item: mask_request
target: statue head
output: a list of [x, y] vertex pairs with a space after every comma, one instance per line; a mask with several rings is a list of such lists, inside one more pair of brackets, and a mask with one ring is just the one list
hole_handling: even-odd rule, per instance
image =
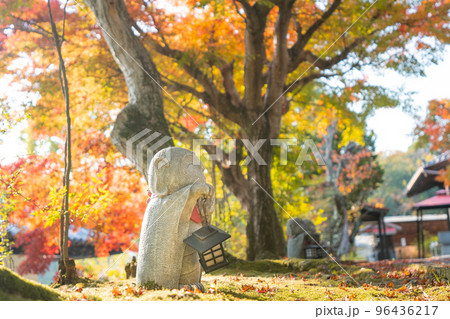
[[183, 148], [177, 147], [170, 147], [162, 150], [155, 154], [149, 166], [148, 177], [150, 192], [158, 196], [164, 196], [169, 195], [177, 191], [186, 186], [199, 182], [207, 182], [203, 173], [204, 168], [197, 156], [193, 152]]

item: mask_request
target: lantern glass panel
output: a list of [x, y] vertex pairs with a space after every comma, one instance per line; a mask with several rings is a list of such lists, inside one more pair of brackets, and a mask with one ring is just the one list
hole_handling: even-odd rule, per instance
[[209, 265], [210, 262], [214, 260], [213, 257], [213, 255], [212, 250], [210, 250], [206, 251], [203, 255], [203, 257], [207, 265]]
[[205, 260], [209, 260], [213, 258], [213, 254], [212, 254], [211, 250], [208, 251], [203, 254]]
[[212, 248], [214, 256], [214, 257], [218, 258], [217, 257], [224, 255], [222, 254], [222, 250], [220, 246], [221, 245], [216, 245], [216, 246]]
[[321, 251], [320, 247], [316, 246], [310, 246], [305, 248], [306, 258], [309, 259], [316, 259], [321, 258]]
[[202, 254], [202, 257], [204, 261], [205, 266], [208, 267], [213, 267], [221, 263], [225, 262], [225, 259], [223, 253], [223, 248], [221, 244], [219, 244], [208, 250]]

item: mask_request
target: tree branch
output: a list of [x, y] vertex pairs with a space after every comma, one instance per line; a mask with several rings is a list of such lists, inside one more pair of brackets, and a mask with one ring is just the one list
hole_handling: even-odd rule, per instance
[[270, 137], [276, 138], [279, 134], [281, 122], [281, 118], [283, 111], [283, 106], [286, 102], [285, 96], [282, 98], [279, 97], [283, 95], [284, 88], [288, 73], [288, 67], [289, 59], [287, 43], [287, 36], [289, 29], [289, 24], [291, 17], [292, 8], [294, 1], [278, 1], [278, 14], [275, 24], [273, 58], [269, 66], [268, 82], [264, 98], [264, 108], [270, 108], [268, 112], [268, 119], [270, 123]]
[[178, 92], [183, 91], [189, 93], [202, 100], [205, 101], [209, 100], [209, 95], [205, 92], [201, 92], [190, 86], [176, 81], [165, 77], [166, 81], [162, 81], [161, 84], [165, 85], [171, 92], [176, 91]]
[[258, 116], [264, 108], [263, 102], [261, 98], [262, 94], [262, 89], [265, 83], [263, 81], [263, 68], [266, 61], [266, 57], [264, 33], [266, 28], [267, 17], [272, 7], [257, 2], [252, 6], [247, 0], [236, 0], [243, 5], [246, 16], [245, 40], [244, 81], [245, 92], [244, 97], [244, 104], [246, 108], [252, 110], [252, 116]]
[[286, 93], [290, 93], [292, 92], [299, 87], [303, 87], [314, 80], [317, 79], [324, 77], [330, 77], [336, 75], [334, 74], [330, 75], [326, 75], [320, 72], [316, 72], [318, 73], [312, 73], [295, 81], [288, 84], [285, 88]]
[[225, 90], [225, 94], [227, 95], [227, 99], [231, 101], [231, 102], [235, 108], [241, 108], [243, 107], [241, 98], [236, 88], [233, 75], [234, 60], [230, 63], [226, 64], [222, 67], [220, 69], [222, 75], [223, 81], [223, 86]]
[[349, 45], [344, 48], [341, 52], [330, 58], [324, 59], [320, 58], [308, 50], [304, 50], [300, 55], [297, 61], [293, 61], [289, 68], [290, 72], [294, 71], [300, 63], [306, 61], [312, 63], [317, 67], [322, 70], [326, 70], [330, 69], [335, 65], [347, 58], [348, 54], [352, 52], [352, 50], [358, 46], [365, 38], [361, 37], [356, 39]]
[[[342, 0], [334, 0], [330, 7], [322, 14], [322, 16], [311, 25], [304, 34], [300, 33], [302, 32], [301, 26], [297, 28], [297, 40], [295, 44], [289, 49], [289, 55], [291, 56], [291, 60], [296, 60], [296, 57], [302, 52], [306, 45], [313, 35], [328, 19], [337, 9], [341, 5]], [[297, 26], [300, 26], [299, 22]]]
[[246, 20], [245, 16], [241, 14], [237, 5], [236, 0], [233, 0], [233, 4], [238, 15], [240, 15], [243, 19], [245, 22]]
[[54, 37], [53, 36], [52, 32], [45, 30], [45, 29], [34, 22], [25, 20], [11, 14], [10, 13], [10, 17], [14, 20], [15, 20], [14, 27], [16, 29], [27, 32], [40, 34], [41, 35], [45, 37], [50, 39]]
[[[223, 84], [225, 91], [225, 95], [217, 88], [212, 80], [198, 67], [191, 61], [188, 63], [183, 63], [183, 68], [187, 73], [201, 84], [206, 92], [199, 92], [193, 88], [175, 81], [169, 80], [175, 84], [174, 89], [191, 93], [202, 99], [213, 107], [218, 111], [220, 105], [220, 113], [235, 123], [239, 124], [239, 117], [232, 115], [239, 113], [238, 108], [242, 107], [242, 101], [236, 88], [233, 77], [233, 62], [227, 63], [219, 57], [215, 57], [215, 60], [219, 61], [218, 65], [223, 67], [219, 67], [223, 78]], [[179, 50], [172, 49], [169, 45], [160, 29], [156, 25], [155, 19], [152, 17], [159, 36], [164, 46], [147, 37], [147, 35], [132, 19], [131, 23], [141, 35], [157, 52], [174, 60], [180, 62], [186, 54]]]
[[[184, 70], [204, 88], [205, 92], [200, 94], [196, 93], [202, 96], [202, 99], [226, 118], [231, 121], [239, 125], [242, 125], [244, 120], [238, 108], [241, 104], [240, 99], [237, 99], [237, 90], [233, 92], [232, 84], [229, 79], [223, 81], [228, 81], [227, 85], [231, 91], [228, 96], [220, 91], [215, 85], [212, 79], [211, 79], [192, 61], [184, 61], [183, 56], [184, 58], [185, 53], [176, 49], [172, 49], [166, 45], [164, 47], [155, 41], [151, 41], [151, 44], [158, 53], [171, 58], [179, 62], [183, 61], [182, 66]], [[181, 84], [177, 87], [195, 93], [196, 92], [187, 86]], [[229, 76], [229, 70], [225, 70], [226, 76]], [[237, 104], [233, 103], [231, 97], [234, 96], [233, 99]]]
[[324, 154], [323, 158], [326, 166], [326, 171], [328, 178], [328, 182], [334, 187], [336, 187], [337, 176], [334, 174], [333, 170], [333, 166], [332, 155], [333, 149], [332, 145], [333, 139], [337, 129], [337, 120], [333, 120], [329, 125], [327, 129], [327, 132], [324, 139]]
[[[148, 131], [158, 132], [167, 137], [170, 133], [164, 114], [163, 98], [161, 91], [160, 76], [151, 56], [141, 41], [132, 31], [132, 20], [123, 0], [111, 0], [105, 1], [85, 0], [84, 2], [91, 8], [103, 33], [104, 38], [114, 58], [124, 75], [128, 91], [128, 104], [117, 116], [111, 136], [113, 143], [121, 153], [136, 164], [138, 170], [147, 178], [147, 171], [151, 158], [147, 157], [147, 150], [161, 140], [146, 144], [138, 151], [136, 146], [147, 137], [141, 133]], [[174, 145], [169, 139], [166, 143], [159, 143], [157, 149], [153, 149], [153, 153], [163, 148]]]

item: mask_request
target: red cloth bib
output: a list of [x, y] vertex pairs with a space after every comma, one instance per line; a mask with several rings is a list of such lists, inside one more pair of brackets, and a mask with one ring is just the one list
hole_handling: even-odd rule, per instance
[[190, 219], [196, 223], [199, 224], [202, 222], [201, 218], [198, 211], [197, 206], [194, 206], [193, 213], [192, 211], [191, 217]]
[[[191, 220], [198, 224], [201, 224], [202, 222], [201, 218], [198, 211], [197, 206], [194, 206], [194, 208], [191, 215]], [[150, 200], [151, 195], [150, 191], [148, 191], [148, 195], [149, 197], [147, 201], [147, 205]]]

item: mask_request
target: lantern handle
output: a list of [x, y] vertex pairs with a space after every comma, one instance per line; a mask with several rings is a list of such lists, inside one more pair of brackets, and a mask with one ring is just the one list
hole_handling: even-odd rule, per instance
[[208, 215], [206, 211], [206, 206], [205, 208], [207, 197], [200, 197], [197, 201], [197, 203], [196, 203], [198, 211], [202, 221], [202, 226], [206, 226], [210, 224], [210, 222], [208, 219]]

